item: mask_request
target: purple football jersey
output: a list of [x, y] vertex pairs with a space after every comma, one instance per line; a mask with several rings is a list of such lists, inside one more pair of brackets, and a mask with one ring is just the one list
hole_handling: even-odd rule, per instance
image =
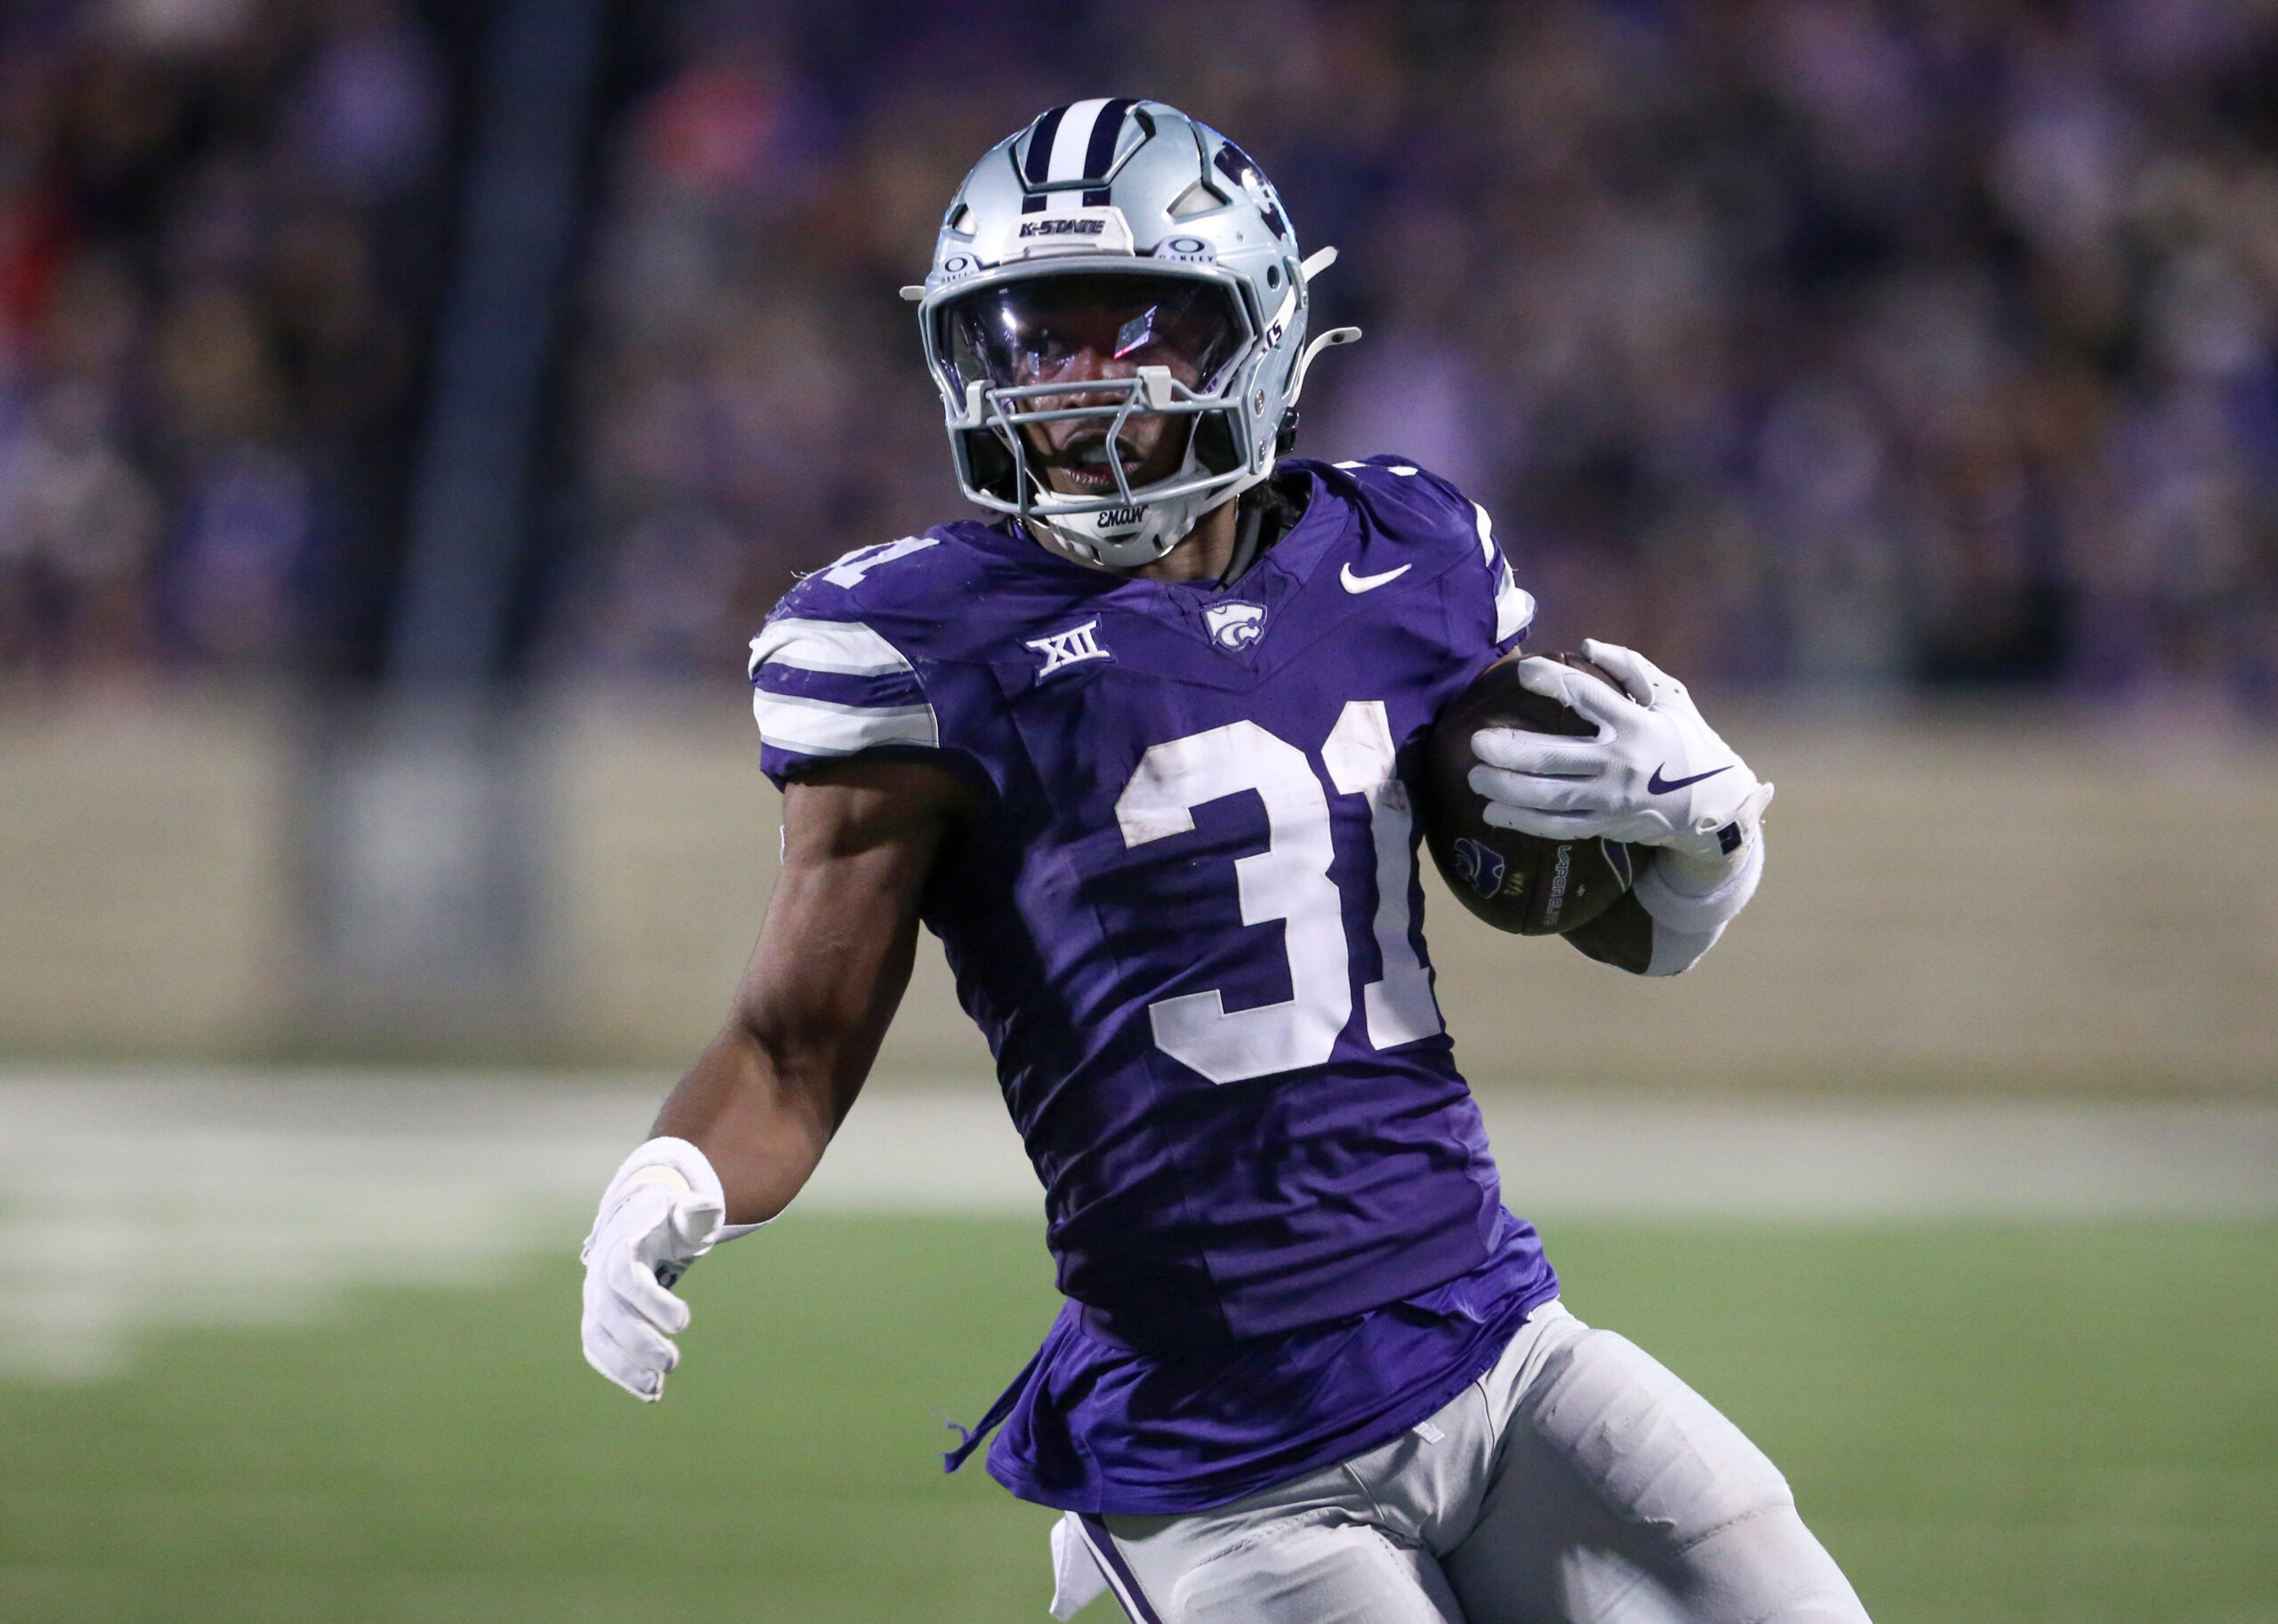
[[1233, 586], [1160, 583], [1077, 566], [1014, 529], [966, 522], [851, 553], [788, 594], [752, 646], [763, 769], [780, 785], [813, 763], [866, 752], [937, 762], [972, 783], [989, 809], [944, 846], [923, 903], [968, 1011], [991, 1043], [1006, 1102], [1045, 1188], [1049, 1240], [1070, 1307], [1015, 1389], [990, 1469], [1022, 1496], [1078, 1510], [1142, 1513], [1216, 1503], [1376, 1443], [1430, 1412], [1489, 1364], [1526, 1311], [1556, 1289], [1531, 1229], [1506, 1215], [1479, 1113], [1455, 1064], [1432, 992], [1409, 790], [1419, 743], [1439, 708], [1523, 635], [1531, 612], [1478, 508], [1412, 465], [1385, 457], [1357, 465], [1294, 464], [1313, 487], [1302, 519]]

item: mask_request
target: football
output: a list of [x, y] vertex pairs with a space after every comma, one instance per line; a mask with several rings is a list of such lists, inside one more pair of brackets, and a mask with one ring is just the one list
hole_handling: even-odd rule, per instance
[[[1500, 931], [1527, 935], [1555, 934], [1577, 928], [1597, 917], [1631, 886], [1637, 866], [1630, 846], [1613, 841], [1539, 837], [1490, 825], [1482, 819], [1487, 802], [1466, 781], [1476, 762], [1469, 739], [1480, 728], [1502, 727], [1571, 737], [1595, 737], [1596, 727], [1563, 704], [1524, 689], [1518, 682], [1519, 659], [1514, 656], [1488, 668], [1437, 716], [1426, 742], [1422, 820], [1426, 844], [1445, 883], [1474, 916]], [[1548, 657], [1620, 688], [1616, 679], [1579, 655], [1555, 652]]]

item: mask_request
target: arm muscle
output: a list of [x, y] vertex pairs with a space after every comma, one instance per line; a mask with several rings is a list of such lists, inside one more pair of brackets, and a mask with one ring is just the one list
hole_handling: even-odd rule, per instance
[[934, 858], [970, 796], [950, 774], [922, 764], [847, 762], [812, 772], [788, 786], [784, 798], [785, 860], [753, 955], [739, 983], [731, 1019], [666, 1102], [651, 1132], [686, 1139], [701, 1148], [721, 1175], [731, 1224], [774, 1217], [803, 1186], [858, 1093], [909, 980], [915, 951], [919, 904]]

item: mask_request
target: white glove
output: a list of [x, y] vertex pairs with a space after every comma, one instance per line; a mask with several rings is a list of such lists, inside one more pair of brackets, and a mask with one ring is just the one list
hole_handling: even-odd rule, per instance
[[659, 1136], [638, 1147], [623, 1163], [602, 1197], [595, 1222], [579, 1254], [586, 1267], [581, 1332], [585, 1358], [599, 1373], [645, 1402], [660, 1398], [665, 1378], [679, 1362], [679, 1352], [669, 1337], [687, 1328], [689, 1306], [666, 1289], [721, 1238], [725, 1203], [719, 1177], [700, 1149], [683, 1139]]
[[1565, 738], [1513, 729], [1483, 729], [1473, 734], [1473, 750], [1481, 764], [1467, 775], [1470, 787], [1490, 802], [1482, 815], [1489, 824], [1547, 838], [1600, 837], [1665, 848], [1701, 864], [1736, 862], [1754, 841], [1762, 815], [1773, 793], [1702, 720], [1684, 685], [1629, 649], [1587, 639], [1583, 654], [1622, 683], [1628, 694], [1558, 661], [1531, 657], [1521, 662], [1519, 682], [1531, 691], [1557, 699], [1598, 726], [1596, 739]]

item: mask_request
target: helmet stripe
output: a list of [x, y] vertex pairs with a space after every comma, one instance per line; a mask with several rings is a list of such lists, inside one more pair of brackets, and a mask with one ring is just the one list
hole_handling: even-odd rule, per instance
[[1040, 116], [1031, 128], [1024, 170], [1026, 181], [1031, 188], [1041, 186], [1049, 177], [1049, 166], [1058, 131], [1070, 108], [1063, 106], [1052, 109]]
[[1111, 167], [1124, 120], [1134, 102], [1133, 99], [1120, 98], [1106, 101], [1093, 125], [1086, 150], [1082, 176], [1086, 181], [1095, 182], [1104, 179]]
[[1030, 192], [1077, 182], [1097, 187], [1111, 169], [1125, 119], [1136, 103], [1134, 98], [1084, 100], [1049, 110], [1032, 125], [1021, 174]]
[[1109, 105], [1107, 98], [1079, 101], [1065, 108], [1052, 141], [1046, 182], [1063, 183], [1086, 178], [1085, 158], [1099, 114]]

